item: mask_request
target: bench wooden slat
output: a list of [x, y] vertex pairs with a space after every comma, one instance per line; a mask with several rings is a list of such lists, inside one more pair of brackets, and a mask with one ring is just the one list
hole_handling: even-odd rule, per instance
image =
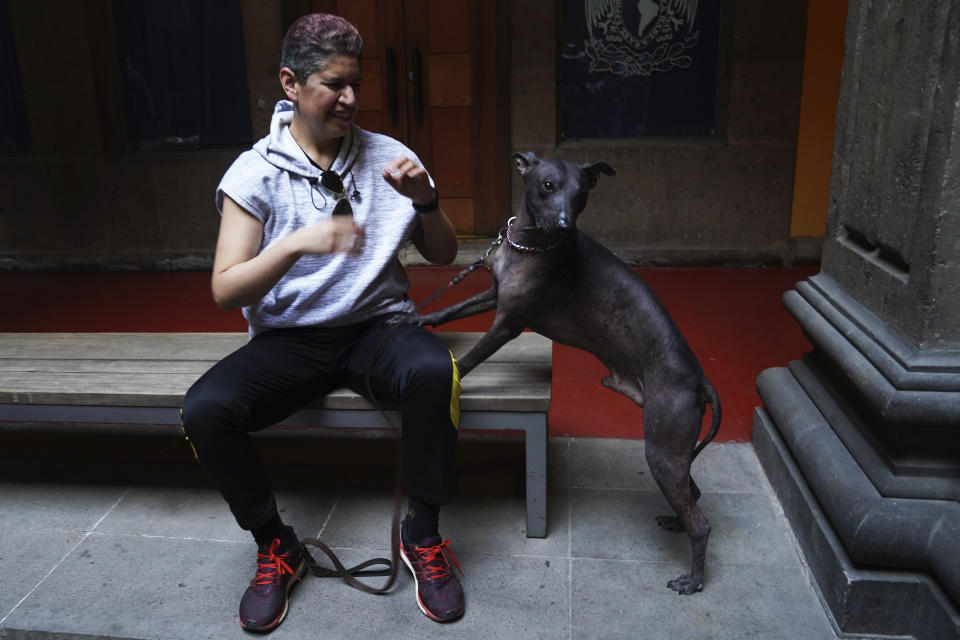
[[[187, 389], [207, 368], [204, 363], [194, 363], [203, 365], [188, 371], [159, 371], [155, 368], [146, 367], [132, 372], [99, 367], [86, 371], [0, 371], [0, 403], [124, 406], [179, 406]], [[545, 411], [549, 409], [551, 374], [550, 365], [484, 362], [462, 380], [461, 410], [476, 410]], [[373, 405], [348, 389], [338, 389], [327, 396], [321, 407], [343, 409], [367, 409]], [[116, 360], [103, 362], [118, 364]]]
[[199, 360], [216, 361], [247, 342], [247, 333], [68, 333], [30, 334], [6, 333], [0, 334], [0, 353], [5, 358], [47, 359], [126, 359]]
[[15, 381], [17, 374], [36, 373], [62, 374], [77, 373], [91, 374], [124, 373], [136, 374], [146, 372], [192, 374], [199, 377], [217, 361], [191, 360], [139, 360], [127, 359], [115, 360], [81, 359], [58, 360], [50, 358], [32, 359], [10, 359], [0, 358], [0, 380], [9, 379]]
[[[5, 367], [4, 361], [27, 360], [130, 360], [203, 361], [212, 364], [247, 342], [247, 333], [0, 333], [0, 367]], [[494, 354], [487, 362], [551, 362], [551, 341], [531, 332], [525, 332], [512, 341], [509, 349], [503, 349]], [[466, 353], [476, 340], [477, 334], [453, 332], [436, 333], [458, 357]]]

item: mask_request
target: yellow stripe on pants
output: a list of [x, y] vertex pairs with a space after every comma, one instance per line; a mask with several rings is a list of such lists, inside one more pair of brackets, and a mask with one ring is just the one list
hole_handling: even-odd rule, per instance
[[184, 437], [190, 448], [193, 453], [194, 458], [199, 462], [199, 457], [193, 444], [190, 440], [186, 433], [185, 429], [183, 425], [183, 411], [181, 406], [179, 413], [181, 430], [184, 435]]
[[456, 359], [450, 351], [453, 367], [453, 378], [451, 387], [450, 410], [450, 415], [451, 421], [455, 429], [459, 431], [460, 419], [460, 409], [459, 398], [462, 390], [458, 365]]

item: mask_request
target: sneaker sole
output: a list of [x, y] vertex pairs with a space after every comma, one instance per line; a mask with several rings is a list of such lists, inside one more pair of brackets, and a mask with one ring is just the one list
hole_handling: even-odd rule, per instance
[[450, 618], [443, 618], [433, 615], [425, 606], [420, 599], [419, 588], [419, 584], [416, 573], [405, 551], [401, 541], [400, 548], [400, 556], [404, 563], [410, 571], [414, 580], [417, 605], [423, 614], [432, 620], [440, 623], [451, 622], [458, 619], [463, 615]]
[[[284, 597], [284, 605], [282, 611], [275, 620], [264, 626], [248, 625], [240, 618], [240, 626], [248, 631], [265, 633], [271, 631], [280, 625], [284, 620], [288, 612], [289, 606], [289, 594], [293, 587], [299, 580], [294, 579], [289, 582], [285, 590]], [[307, 566], [305, 561], [301, 560], [295, 571], [295, 575], [301, 579], [306, 573]]]

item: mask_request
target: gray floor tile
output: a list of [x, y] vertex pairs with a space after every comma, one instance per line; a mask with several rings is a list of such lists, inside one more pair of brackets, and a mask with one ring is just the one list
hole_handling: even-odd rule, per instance
[[[99, 525], [95, 531], [102, 533], [239, 541], [245, 542], [251, 539], [250, 534], [240, 528], [219, 492], [212, 488], [192, 486], [143, 486], [133, 488]], [[301, 537], [312, 536], [329, 513], [334, 499], [317, 491], [284, 489], [277, 491], [277, 503], [285, 522], [293, 526]]]
[[442, 510], [443, 525], [442, 534], [451, 538], [455, 549], [461, 549], [465, 552], [494, 555], [500, 554], [536, 556], [566, 556], [569, 546], [569, 493], [549, 488], [548, 493], [548, 522], [546, 538], [526, 538], [526, 508], [524, 499], [518, 496], [512, 500], [497, 496], [492, 497], [472, 496], [457, 500]]
[[[393, 496], [382, 493], [349, 492], [332, 496], [333, 504], [325, 514], [317, 514], [313, 535], [319, 534], [322, 541], [332, 547], [381, 551], [389, 549], [393, 508]], [[405, 499], [401, 504], [401, 509], [407, 505]], [[441, 515], [441, 527], [445, 516]]]
[[781, 512], [767, 497], [753, 494], [739, 494], [705, 493], [700, 500], [701, 507], [711, 523], [710, 549], [708, 553], [708, 563], [719, 564], [739, 564], [784, 567], [798, 566], [799, 561], [795, 546]]
[[712, 443], [703, 449], [693, 464], [691, 473], [701, 490], [706, 493], [754, 493], [772, 496], [770, 486], [750, 443]]
[[330, 516], [335, 501], [335, 497], [332, 491], [320, 491], [309, 488], [301, 489], [280, 489], [276, 491], [278, 507], [280, 514], [286, 523], [292, 526], [300, 537], [314, 536]]
[[50, 530], [35, 530], [29, 531], [13, 528], [0, 537], [0, 619], [2, 619], [50, 573], [76, 545], [82, 538], [85, 533], [78, 531]]
[[[596, 438], [575, 438], [570, 442], [570, 486], [580, 488], [627, 489], [657, 491], [656, 483], [650, 474], [645, 458], [645, 440], [620, 440]], [[701, 490], [707, 492], [768, 493], [769, 486], [750, 443], [710, 443], [694, 461], [691, 474]]]
[[[670, 509], [660, 492], [612, 490], [572, 489], [571, 494], [572, 526], [571, 539], [573, 557], [620, 559], [653, 562], [676, 562], [688, 568], [690, 562], [688, 537], [684, 534], [675, 534], [661, 529], [656, 523], [656, 516], [670, 514]], [[707, 563], [743, 563], [770, 566], [794, 566], [798, 561], [782, 521], [767, 497], [751, 494], [703, 494], [699, 503], [712, 528], [707, 555]]]
[[250, 536], [238, 527], [224, 500], [216, 490], [187, 486], [150, 486], [133, 488], [97, 527], [97, 533], [172, 537], [177, 538], [218, 539], [248, 542]]
[[674, 577], [674, 567], [661, 563], [645, 563], [599, 560], [574, 560], [572, 573], [574, 594], [572, 637], [585, 640], [600, 638], [607, 640], [619, 639], [672, 640], [687, 638], [726, 640], [796, 638], [806, 640], [832, 640], [836, 638], [806, 577], [799, 567], [778, 568], [729, 565], [708, 568], [708, 582], [703, 592], [688, 596], [680, 596], [666, 587], [666, 582]]
[[644, 442], [640, 440], [617, 440], [597, 438], [576, 438], [570, 440], [570, 486], [580, 488], [627, 489], [654, 491], [658, 488], [649, 473], [644, 456]]
[[[6, 619], [5, 626], [17, 629], [38, 629], [55, 632], [136, 638], [210, 638], [241, 637], [235, 615], [241, 588], [253, 576], [255, 547], [252, 543], [229, 543], [97, 534], [90, 534], [45, 582]], [[245, 550], [250, 562], [236, 561]]]
[[89, 530], [95, 526], [117, 503], [129, 488], [125, 486], [79, 483], [72, 484], [0, 480], [0, 511], [3, 515], [5, 528], [22, 531], [37, 529]]

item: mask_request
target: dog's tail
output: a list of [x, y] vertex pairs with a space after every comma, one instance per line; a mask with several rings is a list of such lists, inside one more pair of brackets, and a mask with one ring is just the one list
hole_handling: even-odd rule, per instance
[[712, 422], [709, 430], [705, 438], [696, 445], [691, 461], [696, 458], [703, 448], [713, 440], [717, 433], [720, 426], [722, 413], [720, 401], [715, 389], [709, 381], [704, 378], [701, 390], [705, 403], [711, 405]]

